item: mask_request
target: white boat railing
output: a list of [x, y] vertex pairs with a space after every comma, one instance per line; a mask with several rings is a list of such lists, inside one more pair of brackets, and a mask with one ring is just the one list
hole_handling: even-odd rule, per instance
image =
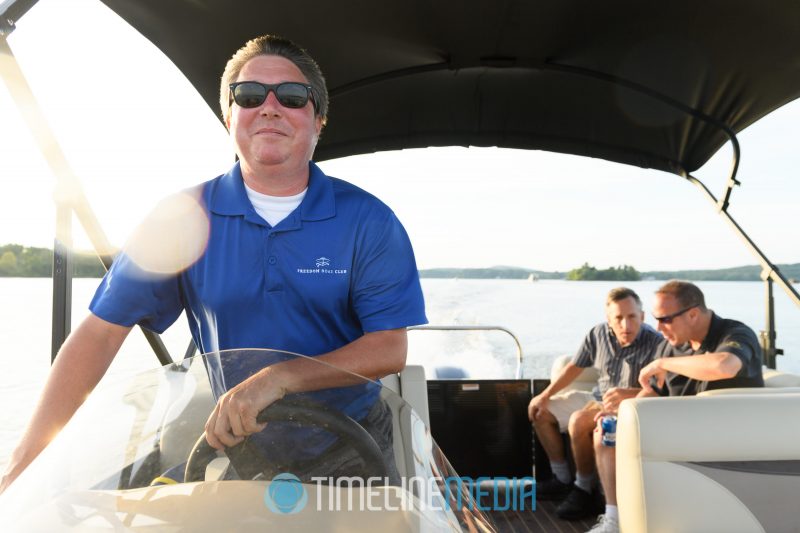
[[408, 328], [409, 331], [417, 330], [438, 331], [501, 331], [509, 335], [513, 340], [517, 348], [517, 366], [515, 374], [516, 379], [522, 379], [522, 362], [523, 352], [521, 344], [517, 336], [509, 329], [501, 326], [487, 325], [423, 325], [421, 326], [413, 326]]

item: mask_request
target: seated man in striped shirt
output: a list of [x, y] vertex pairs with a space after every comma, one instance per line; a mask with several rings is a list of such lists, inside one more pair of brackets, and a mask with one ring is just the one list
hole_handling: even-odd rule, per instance
[[[641, 389], [638, 382], [640, 370], [651, 361], [662, 336], [644, 322], [644, 314], [639, 296], [632, 289], [621, 287], [611, 290], [606, 299], [606, 313], [607, 321], [596, 326], [588, 333], [578, 352], [544, 391], [532, 399], [529, 405], [528, 414], [538, 438], [549, 458], [554, 478], [537, 485], [537, 498], [541, 500], [565, 498], [556, 511], [562, 519], [576, 520], [602, 512], [604, 502], [599, 493], [592, 440], [595, 415], [601, 411], [604, 403], [615, 407], [624, 399], [634, 397]], [[586, 367], [595, 367], [599, 373], [598, 383], [592, 392], [572, 390], [560, 394]], [[568, 429], [576, 468], [576, 478], [573, 485], [561, 435], [563, 429]]]

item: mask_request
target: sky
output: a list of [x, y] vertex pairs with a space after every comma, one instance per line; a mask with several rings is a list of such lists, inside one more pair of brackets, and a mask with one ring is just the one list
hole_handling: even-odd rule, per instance
[[[535, 151], [456, 147], [389, 152], [322, 162], [325, 172], [364, 187], [392, 207], [411, 236], [419, 268], [509, 266], [565, 271], [587, 262], [601, 268], [628, 263], [641, 271], [732, 267], [757, 262], [699, 189], [677, 176], [592, 159]], [[96, 0], [42, 0], [18, 25], [9, 42], [112, 246], [122, 246], [139, 221], [165, 196], [223, 173], [234, 160], [225, 128], [181, 74], [159, 51]], [[800, 263], [795, 207], [800, 190], [798, 136], [800, 132], [800, 103], [794, 101], [741, 133], [742, 158], [739, 177], [743, 185], [734, 191], [730, 212], [775, 263]], [[4, 84], [0, 88], [0, 242], [52, 247], [54, 232], [54, 179]], [[718, 197], [722, 193], [730, 164], [730, 149], [726, 146], [697, 174]], [[88, 250], [89, 242], [75, 223], [74, 247]]]

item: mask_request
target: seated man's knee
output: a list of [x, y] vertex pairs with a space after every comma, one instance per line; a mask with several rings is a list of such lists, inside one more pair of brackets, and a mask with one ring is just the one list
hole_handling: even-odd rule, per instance
[[538, 417], [533, 420], [533, 425], [535, 429], [540, 430], [545, 429], [549, 429], [554, 426], [555, 426], [557, 430], [559, 425], [557, 420], [553, 414], [548, 411], [540, 413]]
[[588, 433], [592, 431], [595, 426], [594, 418], [597, 412], [597, 409], [591, 409], [585, 408], [574, 412], [570, 417], [569, 422], [569, 432], [571, 436], [579, 433]]

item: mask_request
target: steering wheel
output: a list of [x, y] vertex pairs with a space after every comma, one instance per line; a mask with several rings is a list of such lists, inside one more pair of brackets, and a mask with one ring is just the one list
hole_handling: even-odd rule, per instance
[[[353, 448], [364, 461], [366, 470], [374, 476], [384, 478], [388, 475], [382, 452], [373, 438], [364, 428], [349, 416], [323, 405], [296, 398], [285, 398], [268, 406], [260, 412], [257, 418], [258, 423], [277, 421], [291, 421], [306, 426], [318, 427], [330, 432]], [[267, 479], [271, 479], [282, 469], [265, 455], [269, 451], [261, 451], [247, 437], [241, 443], [223, 450], [241, 479], [253, 479], [261, 474]], [[216, 457], [217, 450], [211, 446], [202, 434], [191, 450], [186, 465], [184, 480], [188, 482], [203, 481], [207, 464]], [[305, 470], [315, 467], [317, 460], [310, 460], [302, 465]]]

